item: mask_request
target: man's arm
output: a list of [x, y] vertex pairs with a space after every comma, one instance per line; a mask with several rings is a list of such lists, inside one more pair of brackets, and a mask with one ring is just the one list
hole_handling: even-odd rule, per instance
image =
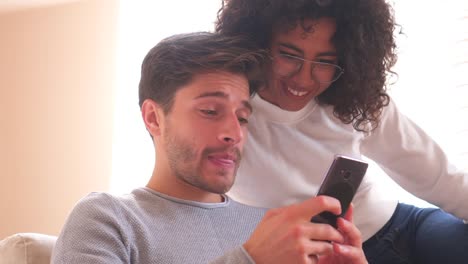
[[130, 263], [130, 261], [122, 235], [121, 228], [113, 203], [109, 196], [102, 194], [93, 193], [82, 199], [75, 207], [69, 216], [65, 224], [54, 248], [51, 263], [55, 264], [64, 263], [68, 264], [79, 263]]
[[340, 205], [338, 200], [330, 197], [321, 196], [309, 199], [299, 204], [281, 208], [269, 210], [246, 243], [242, 246], [209, 263], [214, 264], [226, 263], [231, 264], [260, 264], [264, 263], [273, 264], [277, 263], [340, 264], [367, 264], [362, 247], [361, 235], [357, 227], [352, 224], [352, 216], [353, 206], [349, 208], [345, 218], [338, 218], [338, 230], [327, 224], [312, 223], [309, 219], [325, 210], [338, 214], [340, 213]]
[[209, 263], [210, 264], [256, 264], [255, 262], [245, 250], [244, 247], [239, 247], [229, 252]]
[[[342, 233], [330, 225], [309, 222], [312, 217], [324, 211], [328, 211], [337, 215], [341, 213], [340, 204], [338, 200], [327, 196], [319, 196], [307, 200], [301, 203], [286, 207], [275, 209], [268, 211], [253, 233], [249, 240], [244, 245], [245, 250], [257, 264], [268, 263], [317, 263], [319, 255], [330, 255], [335, 249], [351, 250], [347, 245], [351, 246], [356, 254], [339, 254], [342, 259], [330, 258], [330, 262], [324, 263], [343, 263], [362, 264], [367, 263], [364, 256], [361, 246], [360, 234], [356, 227], [350, 222], [340, 218], [340, 227], [347, 229]], [[339, 246], [334, 249], [334, 244], [343, 246]], [[349, 242], [350, 236], [353, 241]]]

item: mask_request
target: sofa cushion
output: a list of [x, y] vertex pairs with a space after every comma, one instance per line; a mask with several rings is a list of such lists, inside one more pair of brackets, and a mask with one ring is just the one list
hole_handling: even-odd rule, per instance
[[0, 264], [49, 264], [53, 247], [54, 247], [57, 237], [43, 234], [31, 233], [17, 233], [0, 241]]

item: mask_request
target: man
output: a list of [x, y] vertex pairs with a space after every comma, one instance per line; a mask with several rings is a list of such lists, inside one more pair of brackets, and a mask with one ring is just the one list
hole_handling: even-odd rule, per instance
[[70, 215], [60, 235], [54, 250], [52, 263], [315, 263], [319, 258], [322, 263], [366, 263], [361, 247], [360, 233], [350, 222], [344, 219], [339, 220], [339, 231], [326, 224], [317, 224], [309, 222], [312, 216], [325, 210], [339, 214], [341, 209], [338, 201], [329, 197], [318, 197], [293, 206], [271, 210], [265, 214], [265, 209], [251, 207], [237, 203], [224, 194], [233, 184], [247, 133], [247, 123], [252, 110], [248, 99], [261, 83], [260, 71], [265, 55], [261, 52], [255, 52], [245, 40], [208, 33], [193, 33], [170, 37], [162, 41], [149, 52], [143, 63], [139, 91], [142, 116], [147, 129], [153, 140], [156, 153], [156, 160], [153, 174], [146, 187], [137, 189], [128, 195], [117, 197], [102, 193], [90, 194], [79, 202]]

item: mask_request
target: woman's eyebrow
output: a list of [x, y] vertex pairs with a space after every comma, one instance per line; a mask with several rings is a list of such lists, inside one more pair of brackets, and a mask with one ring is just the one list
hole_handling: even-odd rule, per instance
[[[299, 53], [303, 56], [304, 55], [304, 51], [298, 47], [293, 44], [290, 43], [280, 42], [279, 45], [280, 46], [293, 50]], [[337, 56], [337, 52], [335, 51], [326, 51], [324, 52], [320, 52], [316, 55], [319, 56], [328, 56], [335, 57]]]
[[303, 55], [304, 54], [303, 50], [296, 46], [292, 44], [283, 42], [279, 42], [279, 46], [281, 46], [295, 51]]

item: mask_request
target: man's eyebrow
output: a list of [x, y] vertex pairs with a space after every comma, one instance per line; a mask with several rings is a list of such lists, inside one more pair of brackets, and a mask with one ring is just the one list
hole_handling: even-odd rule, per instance
[[214, 91], [210, 92], [205, 92], [201, 94], [194, 98], [197, 99], [207, 97], [213, 97], [228, 98], [228, 95], [225, 93], [221, 91]]
[[[194, 98], [197, 99], [209, 97], [213, 97], [224, 98], [226, 99], [230, 96], [224, 92], [220, 91], [214, 91], [210, 92], [206, 92], [199, 95]], [[248, 109], [252, 114], [253, 110], [253, 109], [251, 105], [248, 100], [243, 100], [242, 103], [244, 107]]]
[[[305, 55], [304, 54], [303, 50], [296, 46], [292, 44], [288, 43], [280, 42], [279, 45], [286, 48], [293, 50], [301, 54], [301, 55]], [[329, 52], [324, 52], [318, 53], [317, 57], [318, 56], [337, 56], [337, 52], [331, 51]]]

